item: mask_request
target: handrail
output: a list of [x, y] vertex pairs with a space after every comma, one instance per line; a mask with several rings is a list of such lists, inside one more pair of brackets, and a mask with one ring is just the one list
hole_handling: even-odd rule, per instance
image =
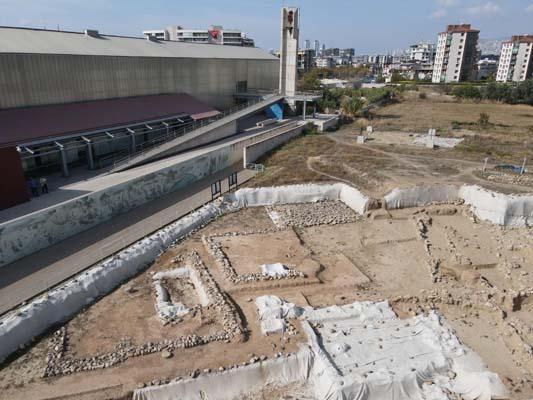
[[276, 96], [278, 92], [274, 92], [264, 96], [259, 97], [242, 104], [233, 107], [213, 117], [203, 120], [194, 122], [183, 128], [171, 131], [167, 129], [167, 134], [158, 137], [149, 141], [144, 142], [136, 147], [141, 149], [129, 154], [125, 157], [119, 159], [113, 162], [112, 171], [119, 167], [119, 166], [126, 165], [133, 159], [143, 155], [147, 152], [155, 149], [168, 142], [185, 134], [211, 124], [233, 114]]

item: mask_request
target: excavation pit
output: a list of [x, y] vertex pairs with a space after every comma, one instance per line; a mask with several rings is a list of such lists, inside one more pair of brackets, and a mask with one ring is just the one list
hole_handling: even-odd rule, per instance
[[[301, 308], [341, 309], [355, 302], [388, 300], [398, 319], [396, 323], [436, 311], [456, 331], [458, 340], [476, 352], [501, 379], [510, 391], [521, 390], [514, 398], [526, 399], [533, 394], [528, 382], [533, 368], [528, 347], [531, 343], [532, 269], [531, 232], [529, 228], [508, 229], [480, 221], [465, 204], [436, 204], [410, 208], [369, 211], [352, 220], [333, 224], [287, 224], [280, 228], [267, 216], [272, 206], [249, 207], [221, 216], [163, 252], [150, 267], [107, 295], [99, 299], [6, 364], [0, 372], [0, 389], [14, 399], [49, 397], [120, 384], [132, 391], [140, 384], [157, 386], [173, 379], [200, 379], [214, 373], [235, 370], [271, 360], [291, 360], [309, 340], [300, 319], [286, 319], [290, 325], [263, 335], [255, 299], [267, 295], [277, 296]], [[227, 276], [208, 245], [210, 241], [218, 245], [237, 276], [264, 276], [260, 266], [279, 263], [300, 276], [234, 282]], [[157, 280], [166, 291], [169, 303], [182, 305], [190, 311], [171, 322], [161, 319], [155, 306]], [[338, 357], [357, 350], [353, 344], [329, 346], [326, 341], [324, 346], [338, 368], [347, 373], [351, 366]], [[194, 264], [208, 286], [197, 284], [183, 268], [191, 268]], [[322, 321], [323, 327], [313, 328], [325, 341], [335, 327]], [[197, 290], [202, 287], [215, 300], [202, 301]], [[46, 378], [42, 378], [50, 359], [55, 360]], [[361, 349], [380, 344], [364, 340]], [[273, 391], [287, 384], [289, 394], [292, 383], [281, 382]], [[171, 277], [179, 269], [179, 278]], [[369, 374], [361, 369], [359, 375]]]

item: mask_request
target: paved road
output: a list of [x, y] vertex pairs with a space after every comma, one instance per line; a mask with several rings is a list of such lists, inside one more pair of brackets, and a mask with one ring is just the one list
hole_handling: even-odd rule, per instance
[[0, 279], [0, 315], [5, 312], [65, 280], [110, 255], [183, 216], [211, 200], [211, 183], [219, 179], [223, 179], [222, 186], [223, 191], [227, 190], [228, 186], [226, 177], [238, 170], [238, 181], [242, 183], [251, 178], [255, 173], [242, 169], [242, 165], [239, 164], [197, 182], [186, 189], [165, 196], [72, 237], [1, 268]]

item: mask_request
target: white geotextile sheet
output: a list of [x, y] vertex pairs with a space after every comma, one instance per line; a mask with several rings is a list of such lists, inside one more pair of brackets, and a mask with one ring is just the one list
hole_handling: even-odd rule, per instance
[[452, 391], [467, 399], [488, 400], [492, 397], [505, 397], [506, 391], [498, 376], [486, 370], [478, 356], [460, 343], [452, 331], [435, 312], [403, 320], [384, 312], [384, 302], [375, 303], [376, 311], [370, 301], [356, 306], [361, 312], [359, 318], [346, 318], [346, 312], [340, 312], [337, 320], [330, 316], [318, 326], [321, 341], [313, 334], [308, 334], [311, 346], [315, 352], [315, 365], [311, 378], [318, 399], [355, 399], [359, 400], [402, 399], [433, 399], [446, 399], [445, 392]]
[[285, 320], [299, 317], [303, 314], [303, 309], [294, 305], [294, 304], [286, 302], [275, 296], [265, 295], [256, 298], [255, 303], [257, 308], [261, 330], [263, 335], [269, 335], [277, 333], [284, 333], [286, 328]]
[[461, 200], [471, 207], [472, 212], [479, 218], [499, 225], [516, 227], [533, 226], [533, 195], [508, 195], [488, 190], [475, 185], [464, 185], [460, 187], [453, 185], [435, 185], [433, 186], [418, 186], [407, 188], [396, 188], [386, 195], [383, 202], [386, 209], [395, 209], [424, 206], [433, 203], [443, 203]]
[[231, 198], [238, 203], [240, 207], [263, 206], [278, 204], [285, 204], [315, 202], [329, 200], [341, 200], [356, 212], [362, 214], [365, 212], [369, 199], [358, 190], [345, 184], [339, 183], [333, 184], [308, 184], [272, 187], [256, 188], [254, 189], [250, 188], [240, 189], [233, 194]]
[[281, 263], [274, 263], [272, 264], [262, 264], [260, 267], [261, 272], [263, 275], [276, 277], [277, 276], [284, 276], [288, 274], [290, 269]]
[[518, 227], [533, 226], [533, 195], [507, 195], [500, 193], [487, 190], [478, 186], [463, 185], [459, 192], [460, 197], [469, 205], [472, 207], [472, 211], [481, 219], [489, 221], [495, 224], [507, 226]]
[[166, 288], [164, 288], [160, 281], [156, 280], [154, 284], [156, 292], [155, 308], [160, 318], [172, 318], [184, 316], [190, 312], [190, 309], [180, 302], [174, 303], [171, 300], [168, 292]]
[[459, 200], [459, 187], [452, 185], [436, 185], [434, 186], [418, 186], [407, 188], [397, 188], [393, 190], [384, 197], [384, 208], [389, 209], [396, 209], [422, 206], [436, 202], [441, 203]]
[[313, 354], [307, 346], [303, 346], [298, 352], [287, 357], [272, 359], [225, 371], [201, 375], [195, 379], [187, 379], [165, 385], [134, 390], [133, 400], [224, 400], [241, 399], [245, 394], [257, 391], [270, 384], [282, 386], [297, 382], [302, 382], [308, 379], [313, 363]]

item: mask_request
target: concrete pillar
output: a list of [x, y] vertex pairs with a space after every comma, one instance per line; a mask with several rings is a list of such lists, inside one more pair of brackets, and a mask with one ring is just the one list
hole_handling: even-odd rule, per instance
[[128, 129], [128, 131], [130, 135], [130, 153], [133, 154], [135, 153], [136, 147], [136, 143], [134, 131]]
[[63, 177], [68, 177], [70, 176], [68, 168], [68, 164], [66, 151], [64, 147], [60, 147], [60, 151], [61, 165], [62, 173]]
[[87, 154], [88, 166], [89, 170], [91, 170], [95, 169], [93, 152], [92, 143], [91, 141], [87, 141], [86, 143], [87, 149]]
[[306, 118], [306, 113], [307, 101], [304, 97], [303, 106], [303, 119], [305, 122]]

